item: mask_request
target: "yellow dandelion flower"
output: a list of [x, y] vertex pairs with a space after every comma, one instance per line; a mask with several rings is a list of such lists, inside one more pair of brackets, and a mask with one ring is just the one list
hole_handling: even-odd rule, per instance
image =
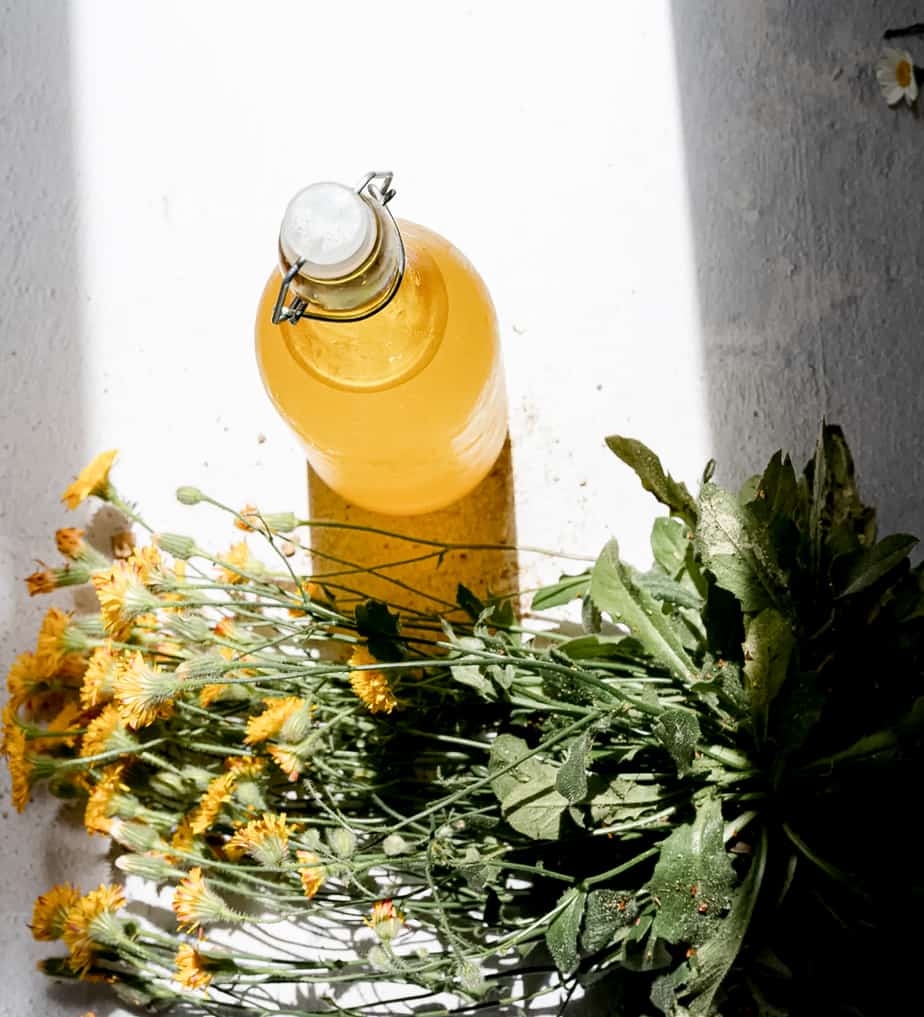
[[114, 690], [114, 681], [118, 668], [118, 659], [112, 648], [111, 640], [93, 650], [83, 678], [83, 682], [80, 692], [81, 703], [87, 710], [110, 700]]
[[74, 652], [66, 654], [57, 665], [54, 676], [76, 689], [81, 683], [85, 673], [88, 661], [82, 654]]
[[141, 615], [156, 610], [159, 604], [158, 598], [145, 587], [146, 565], [143, 559], [136, 560], [134, 555], [128, 561], [116, 560], [110, 569], [93, 574], [92, 581], [100, 603], [100, 611], [103, 625], [108, 634], [118, 641], [124, 641], [130, 632], [134, 621]]
[[79, 720], [83, 711], [80, 705], [74, 701], [67, 701], [61, 708], [48, 722], [46, 736], [32, 740], [32, 746], [35, 752], [45, 752], [63, 746], [73, 746], [78, 733], [75, 729], [80, 727]]
[[374, 903], [369, 917], [364, 917], [363, 921], [368, 927], [372, 928], [380, 939], [388, 941], [394, 938], [401, 932], [405, 922], [405, 915], [395, 907], [391, 898]]
[[57, 587], [57, 576], [52, 570], [44, 569], [35, 572], [27, 576], [25, 580], [29, 596], [33, 596], [53, 592]]
[[227, 567], [219, 567], [221, 581], [228, 584], [240, 584], [246, 582], [246, 576], [241, 573], [252, 569], [255, 563], [251, 556], [245, 539], [233, 545], [221, 560]]
[[65, 919], [69, 910], [82, 896], [79, 889], [69, 884], [65, 883], [54, 886], [46, 893], [38, 897], [35, 903], [30, 927], [34, 939], [38, 941], [52, 941], [60, 939], [63, 935]]
[[119, 665], [114, 681], [113, 697], [124, 723], [132, 729], [148, 726], [172, 708], [172, 702], [178, 687], [176, 678], [158, 666], [147, 664], [141, 651], [136, 651]]
[[70, 965], [75, 971], [84, 972], [90, 967], [94, 953], [104, 937], [105, 921], [126, 904], [121, 887], [114, 885], [101, 885], [97, 889], [80, 898], [68, 910], [65, 918], [61, 937], [70, 949]]
[[247, 504], [240, 511], [234, 522], [234, 526], [239, 529], [246, 532], [252, 532], [261, 526], [260, 519], [260, 515], [256, 507], [251, 504]]
[[55, 541], [59, 553], [69, 558], [75, 558], [83, 551], [85, 544], [82, 538], [85, 534], [84, 530], [72, 526], [55, 530]]
[[22, 812], [30, 800], [30, 777], [31, 767], [26, 755], [27, 743], [25, 735], [18, 725], [7, 726], [4, 735], [4, 750], [6, 754], [11, 781], [11, 796], [14, 806], [18, 812]]
[[297, 713], [307, 706], [306, 701], [298, 697], [286, 697], [282, 698], [264, 698], [263, 703], [266, 708], [263, 713], [257, 716], [253, 716], [248, 719], [244, 741], [247, 744], [256, 744], [273, 737], [279, 733], [285, 723]]
[[64, 656], [62, 645], [63, 635], [71, 620], [70, 614], [53, 607], [48, 609], [41, 625], [37, 641], [36, 656], [45, 662], [45, 666], [54, 671]]
[[106, 705], [100, 715], [90, 722], [82, 739], [80, 751], [81, 757], [92, 757], [108, 751], [120, 750], [126, 752], [135, 748], [137, 744], [126, 730], [121, 718], [119, 709], [113, 702]]
[[297, 850], [296, 857], [303, 866], [297, 869], [305, 896], [309, 899], [313, 898], [323, 884], [326, 876], [326, 870], [317, 854], [311, 851]]
[[299, 607], [291, 607], [287, 610], [290, 617], [302, 617], [308, 613], [300, 606], [304, 604], [304, 595], [309, 601], [322, 600], [326, 599], [322, 589], [318, 584], [309, 581], [308, 583], [301, 583], [289, 599]]
[[184, 988], [193, 990], [206, 988], [212, 980], [207, 959], [190, 944], [184, 943], [178, 949], [175, 960], [176, 966], [176, 973], [175, 980]]
[[24, 702], [34, 693], [40, 689], [45, 679], [49, 676], [34, 653], [22, 653], [15, 659], [7, 675], [7, 688], [10, 694], [14, 699]]
[[351, 671], [350, 682], [353, 691], [371, 713], [390, 713], [399, 703], [393, 693], [389, 679], [383, 671], [368, 667], [377, 661], [365, 647], [357, 647], [353, 652], [349, 661], [351, 668], [366, 668], [362, 670]]
[[228, 689], [233, 687], [227, 684], [210, 684], [202, 687], [199, 693], [199, 702], [202, 707], [208, 707], [217, 701], [221, 700]]
[[191, 821], [189, 816], [184, 816], [178, 825], [176, 830], [172, 836], [170, 844], [174, 850], [185, 853], [192, 853], [195, 846], [195, 841], [196, 835], [193, 831]]
[[288, 856], [288, 847], [289, 833], [286, 823], [286, 813], [276, 815], [267, 812], [259, 819], [251, 821], [239, 829], [225, 846], [225, 854], [231, 861], [238, 861], [245, 853], [264, 867], [280, 867]]
[[304, 761], [300, 756], [297, 751], [286, 746], [271, 745], [266, 748], [268, 753], [278, 765], [290, 782], [295, 782], [301, 774], [304, 768]]
[[112, 816], [118, 811], [118, 796], [129, 789], [123, 780], [126, 767], [126, 763], [118, 763], [105, 768], [101, 778], [90, 791], [85, 811], [84, 821], [87, 832], [91, 834], [97, 833], [110, 834]]
[[201, 835], [211, 828], [221, 811], [224, 805], [230, 801], [233, 788], [237, 778], [234, 773], [227, 773], [211, 780], [197, 807], [190, 817], [190, 828], [195, 835]]
[[226, 758], [225, 766], [229, 773], [242, 780], [248, 779], [252, 780], [265, 770], [265, 760], [254, 756], [237, 756]]
[[213, 627], [214, 634], [220, 638], [239, 641], [244, 637], [241, 630], [237, 627], [232, 619], [228, 617], [224, 617]]
[[104, 499], [108, 497], [109, 487], [109, 472], [117, 454], [117, 450], [110, 450], [97, 455], [80, 473], [75, 480], [65, 491], [61, 499], [70, 510], [76, 509], [89, 495], [96, 495]]
[[238, 916], [229, 908], [221, 897], [209, 887], [203, 878], [201, 867], [193, 867], [177, 887], [173, 898], [172, 907], [177, 916], [178, 925], [181, 930], [189, 932], [213, 922], [222, 922], [240, 920]]

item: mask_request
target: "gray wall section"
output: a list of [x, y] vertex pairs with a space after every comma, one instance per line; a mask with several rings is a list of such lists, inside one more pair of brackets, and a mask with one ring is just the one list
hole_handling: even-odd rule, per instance
[[[850, 0], [750, 0], [673, 0], [672, 10], [711, 427], [720, 480], [737, 484], [780, 446], [794, 451], [800, 464], [809, 453], [822, 416], [843, 426], [854, 451], [863, 496], [878, 506], [881, 531], [924, 532], [922, 430], [924, 347], [921, 313], [924, 288], [924, 121], [904, 108], [892, 110], [884, 102], [873, 72], [884, 30], [921, 20], [921, 5]], [[904, 43], [924, 65], [924, 38]]]

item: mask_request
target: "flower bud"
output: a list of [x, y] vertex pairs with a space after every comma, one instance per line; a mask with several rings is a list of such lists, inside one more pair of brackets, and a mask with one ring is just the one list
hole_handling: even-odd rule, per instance
[[198, 488], [190, 486], [182, 486], [177, 489], [176, 494], [177, 500], [183, 504], [191, 506], [198, 504], [203, 500], [204, 496], [202, 492]]
[[465, 994], [477, 1000], [482, 999], [487, 992], [488, 986], [477, 965], [465, 959], [460, 966], [457, 972], [457, 976], [460, 986]]
[[388, 954], [379, 944], [375, 944], [370, 950], [367, 956], [367, 960], [372, 968], [381, 973], [389, 973], [395, 971], [395, 966]]
[[351, 830], [342, 827], [338, 827], [329, 831], [327, 837], [331, 848], [336, 855], [341, 858], [348, 858], [352, 856], [356, 847], [356, 837]]
[[167, 850], [167, 846], [157, 831], [144, 823], [123, 820], [117, 817], [112, 819], [110, 827], [110, 836], [121, 845], [135, 852], [142, 853], [156, 849]]
[[382, 846], [385, 854], [390, 857], [403, 854], [409, 852], [409, 846], [406, 840], [399, 834], [395, 833], [388, 836], [384, 841]]
[[174, 533], [161, 533], [156, 536], [156, 543], [162, 550], [177, 559], [187, 560], [197, 552], [196, 543], [192, 537]]
[[164, 882], [173, 876], [176, 870], [169, 864], [163, 856], [155, 853], [130, 853], [119, 856], [115, 861], [116, 867], [127, 874], [138, 876], [156, 883]]

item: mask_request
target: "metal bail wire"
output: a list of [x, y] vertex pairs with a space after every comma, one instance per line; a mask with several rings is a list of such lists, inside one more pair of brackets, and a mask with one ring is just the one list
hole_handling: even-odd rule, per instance
[[405, 271], [406, 255], [402, 237], [387, 206], [397, 191], [392, 187], [393, 173], [389, 171], [369, 171], [355, 191], [361, 196], [365, 193], [382, 207], [393, 223], [398, 239], [400, 257], [396, 280], [385, 300], [370, 311], [365, 311], [354, 316], [344, 315], [331, 316], [308, 310], [308, 300], [295, 294], [289, 306], [285, 305], [291, 284], [304, 263], [303, 258], [293, 264], [283, 277], [272, 314], [272, 324], [284, 322], [296, 323], [303, 318], [327, 321], [350, 322], [360, 321], [375, 314], [389, 303], [399, 288]]

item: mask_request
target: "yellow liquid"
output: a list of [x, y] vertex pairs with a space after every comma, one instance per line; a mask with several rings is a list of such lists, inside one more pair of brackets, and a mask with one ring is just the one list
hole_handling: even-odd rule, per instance
[[279, 270], [272, 273], [261, 298], [256, 325], [257, 358], [265, 387], [280, 414], [303, 440], [309, 462], [325, 483], [350, 503], [378, 512], [402, 516], [440, 509], [464, 496], [486, 476], [500, 453], [506, 435], [507, 409], [496, 317], [488, 291], [468, 260], [444, 238], [416, 224], [398, 221], [406, 252], [406, 269], [398, 291], [390, 303], [367, 320], [351, 323], [310, 320], [273, 325], [270, 319], [281, 281]]

